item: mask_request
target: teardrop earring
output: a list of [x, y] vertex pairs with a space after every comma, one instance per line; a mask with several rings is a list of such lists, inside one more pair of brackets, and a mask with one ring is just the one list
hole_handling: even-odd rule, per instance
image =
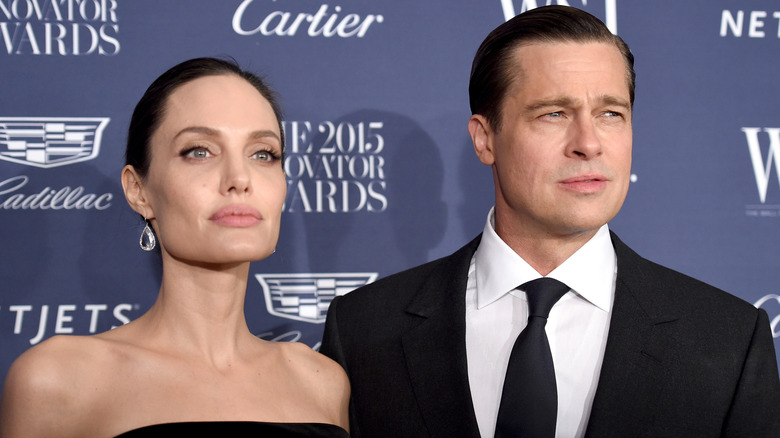
[[154, 234], [147, 219], [145, 219], [145, 226], [141, 234], [139, 242], [141, 248], [145, 251], [152, 251], [156, 246], [156, 239]]

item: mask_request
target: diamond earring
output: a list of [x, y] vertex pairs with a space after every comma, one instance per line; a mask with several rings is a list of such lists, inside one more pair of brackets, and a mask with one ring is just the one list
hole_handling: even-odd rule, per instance
[[145, 251], [151, 251], [155, 248], [156, 244], [156, 239], [150, 225], [149, 221], [145, 218], [145, 226], [141, 234], [139, 242], [141, 248]]

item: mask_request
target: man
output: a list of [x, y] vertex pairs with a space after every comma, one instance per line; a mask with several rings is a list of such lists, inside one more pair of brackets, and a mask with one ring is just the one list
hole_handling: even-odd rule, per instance
[[[779, 437], [780, 384], [767, 313], [722, 291], [641, 258], [609, 231], [606, 224], [618, 213], [627, 193], [630, 175], [634, 89], [633, 57], [624, 42], [594, 17], [575, 8], [552, 6], [527, 11], [497, 28], [485, 40], [474, 58], [469, 88], [472, 112], [468, 127], [479, 161], [492, 167], [496, 200], [482, 234], [452, 255], [381, 280], [333, 301], [330, 308], [321, 351], [343, 364], [352, 384], [351, 429], [354, 437], [471, 437], [518, 436], [508, 423], [552, 415], [550, 432], [529, 432], [530, 436], [588, 437], [667, 436], [722, 436]], [[532, 296], [527, 282], [543, 276], [563, 282], [563, 296], [553, 306], [542, 332], [552, 364], [547, 371], [507, 371], [509, 363], [536, 366], [528, 355], [512, 359], [516, 337], [526, 328]], [[528, 402], [516, 403], [536, 385], [534, 378], [519, 385], [519, 399], [510, 396], [518, 379], [552, 373], [541, 394]], [[552, 392], [551, 415], [540, 408]]]

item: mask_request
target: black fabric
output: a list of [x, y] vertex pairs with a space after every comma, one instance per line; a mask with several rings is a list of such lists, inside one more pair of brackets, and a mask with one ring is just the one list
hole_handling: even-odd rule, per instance
[[523, 284], [518, 288], [527, 293], [529, 313], [527, 326], [518, 336], [510, 355], [497, 420], [495, 438], [531, 437], [540, 438], [551, 438], [555, 436], [557, 409], [557, 389], [553, 361], [545, 329], [549, 313], [553, 306], [570, 288], [563, 283], [551, 278], [539, 278]]
[[348, 438], [349, 434], [339, 426], [322, 423], [275, 423], [232, 421], [219, 421], [215, 422], [181, 422], [150, 425], [126, 432], [118, 436], [122, 438], [168, 436], [185, 436], [190, 434], [197, 436], [240, 437], [247, 436], [257, 437], [310, 438]]
[[[642, 258], [612, 234], [618, 264], [615, 295], [604, 357], [585, 437], [589, 438], [658, 437], [780, 437], [780, 385], [769, 320], [765, 311], [711, 286]], [[480, 438], [469, 386], [465, 336], [465, 298], [470, 261], [480, 242], [478, 237], [452, 255], [385, 278], [334, 299], [329, 309], [320, 351], [342, 364], [350, 378], [352, 395], [350, 433], [353, 438], [396, 438], [401, 437]]]

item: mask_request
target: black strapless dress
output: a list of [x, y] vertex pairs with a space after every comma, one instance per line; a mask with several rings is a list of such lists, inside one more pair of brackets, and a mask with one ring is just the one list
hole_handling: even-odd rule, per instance
[[336, 425], [321, 423], [275, 423], [232, 421], [225, 422], [182, 422], [151, 425], [132, 430], [121, 434], [117, 438], [168, 436], [187, 436], [250, 437], [313, 438], [349, 438], [347, 431]]

